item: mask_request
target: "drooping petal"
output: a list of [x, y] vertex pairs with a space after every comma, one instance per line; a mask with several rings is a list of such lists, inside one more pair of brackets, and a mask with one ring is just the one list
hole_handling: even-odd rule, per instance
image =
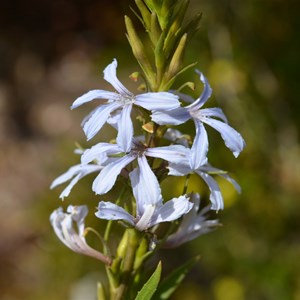
[[202, 116], [209, 117], [213, 117], [218, 118], [222, 120], [226, 123], [228, 123], [227, 117], [225, 115], [221, 108], [204, 108], [206, 109], [202, 109], [199, 111]]
[[95, 214], [98, 218], [102, 219], [111, 220], [123, 220], [127, 222], [132, 225], [134, 225], [134, 217], [121, 207], [115, 204], [114, 203], [101, 201], [98, 206], [98, 210]]
[[160, 158], [173, 163], [179, 163], [189, 158], [190, 153], [190, 149], [185, 147], [181, 145], [170, 145], [170, 146], [147, 148], [145, 154], [148, 156]]
[[109, 164], [103, 168], [103, 169], [93, 182], [92, 189], [95, 193], [100, 195], [103, 194], [107, 193], [113, 186], [114, 185], [118, 175], [119, 175], [122, 169], [136, 158], [136, 157], [129, 155], [127, 155]]
[[85, 121], [83, 125], [83, 129], [87, 137], [87, 141], [94, 137], [106, 122], [110, 115], [112, 111], [116, 110], [117, 109], [121, 106], [121, 104], [117, 102], [113, 102], [113, 103], [106, 104], [98, 106], [93, 112], [89, 119], [85, 119]]
[[209, 165], [203, 165], [205, 166], [201, 166], [200, 170], [204, 172], [211, 173], [215, 174], [224, 178], [233, 185], [237, 192], [240, 193], [241, 193], [241, 188], [239, 184], [231, 177], [227, 174], [227, 172], [217, 168], [213, 167]]
[[208, 142], [208, 139], [206, 130], [201, 121], [195, 120], [196, 133], [193, 144], [191, 150], [191, 155], [190, 164], [192, 169], [197, 169], [202, 165], [207, 163]]
[[148, 110], [157, 110], [162, 111], [175, 109], [179, 107], [180, 106], [180, 102], [178, 100], [178, 96], [171, 93], [165, 92], [157, 92], [155, 93], [148, 93], [140, 94], [135, 97], [135, 104], [144, 108]]
[[118, 131], [117, 140], [116, 138], [117, 143], [124, 152], [129, 152], [131, 148], [133, 135], [133, 126], [130, 115], [132, 109], [132, 105], [125, 105], [120, 115], [120, 117], [118, 121]]
[[117, 60], [115, 59], [114, 58], [113, 62], [106, 67], [103, 72], [104, 74], [104, 79], [112, 85], [121, 95], [130, 97], [134, 96], [119, 80], [117, 77], [116, 73], [117, 65]]
[[50, 187], [51, 190], [59, 185], [64, 183], [68, 181], [80, 172], [81, 168], [81, 165], [79, 164], [77, 164], [68, 169], [65, 173], [62, 174], [53, 181]]
[[60, 184], [61, 184], [69, 180], [73, 177], [74, 177], [64, 190], [62, 192], [59, 197], [63, 199], [66, 197], [68, 197], [72, 189], [79, 180], [84, 177], [94, 172], [100, 171], [103, 167], [99, 165], [78, 165], [71, 167], [68, 171], [60, 176], [55, 180], [53, 182], [50, 188], [53, 188]]
[[70, 193], [73, 188], [82, 177], [81, 174], [79, 174], [73, 178], [67, 186], [62, 192], [59, 197], [60, 198], [63, 200], [64, 198], [69, 196]]
[[116, 94], [118, 93], [102, 90], [92, 90], [88, 92], [77, 98], [73, 103], [71, 107], [71, 109], [74, 109], [82, 105], [95, 99], [107, 99], [118, 100], [120, 99], [120, 95]]
[[227, 174], [220, 174], [220, 176], [224, 178], [234, 186], [235, 190], [239, 193], [241, 193], [241, 188], [239, 184], [231, 177]]
[[[81, 160], [82, 164], [87, 164], [93, 161], [94, 160], [98, 160], [100, 164], [101, 163], [105, 160], [106, 155], [121, 153], [122, 151], [118, 145], [117, 144], [103, 143], [98, 143], [90, 148], [90, 149], [85, 150], [81, 157]], [[105, 156], [102, 155], [105, 154]]]
[[157, 179], [150, 167], [145, 156], [140, 156], [142, 157], [138, 157], [138, 163], [139, 167], [135, 169], [129, 174], [133, 191], [133, 193], [137, 203], [137, 216], [141, 217], [144, 213], [145, 206], [151, 205], [155, 206], [158, 203], [162, 202], [161, 190]]
[[204, 88], [201, 95], [197, 100], [187, 107], [190, 110], [197, 110], [201, 108], [207, 101], [210, 97], [212, 93], [212, 90], [205, 76], [198, 70], [196, 70], [196, 72], [199, 76], [200, 74], [200, 79], [204, 85]]
[[180, 107], [179, 108], [168, 111], [154, 111], [151, 116], [152, 121], [160, 125], [177, 125], [185, 123], [185, 122], [191, 118], [191, 117], [187, 109]]
[[245, 142], [241, 135], [237, 131], [227, 124], [222, 122], [221, 121], [210, 118], [202, 118], [201, 121], [208, 124], [219, 132], [224, 141], [226, 146], [232, 151], [235, 157], [237, 157], [241, 151], [242, 151], [245, 146]]
[[163, 222], [167, 222], [171, 221], [176, 220], [182, 216], [183, 215], [189, 212], [193, 205], [186, 196], [181, 196], [178, 198], [174, 198], [168, 201], [158, 208], [157, 209], [155, 214], [151, 220], [150, 227], [154, 226], [156, 224]]
[[224, 208], [223, 198], [218, 184], [211, 176], [206, 173], [196, 170], [195, 172], [205, 181], [209, 188], [211, 193], [210, 196], [210, 200], [212, 204], [211, 210], [212, 209], [217, 211]]

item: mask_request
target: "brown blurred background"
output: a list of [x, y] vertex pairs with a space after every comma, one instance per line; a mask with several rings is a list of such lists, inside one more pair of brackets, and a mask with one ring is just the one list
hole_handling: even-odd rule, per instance
[[[300, 20], [298, 14], [300, 7], [298, 1], [268, 0], [264, 1], [252, 0], [239, 1], [235, 0], [192, 0], [189, 14], [203, 12], [202, 26], [187, 52], [186, 62], [198, 61], [198, 66], [207, 76], [214, 90], [212, 103], [223, 108], [231, 124], [242, 133], [247, 143], [247, 148], [238, 159], [234, 159], [215, 132], [209, 131], [211, 142], [210, 160], [214, 165], [233, 172], [243, 189], [242, 196], [236, 195], [228, 184], [220, 181], [225, 197], [225, 210], [216, 216], [224, 224], [222, 228], [172, 252], [162, 252], [171, 262], [167, 269], [179, 264], [178, 257], [187, 259], [200, 252], [202, 259], [172, 299], [261, 300], [300, 299], [300, 175], [299, 116]], [[113, 1], [103, 0], [75, 1], [0, 0], [0, 7], [0, 209], [0, 298], [4, 300], [21, 299], [55, 300], [60, 299], [85, 300], [94, 299], [95, 284], [103, 275], [103, 267], [91, 259], [74, 254], [56, 239], [49, 224], [49, 214], [62, 203], [58, 198], [60, 190], [49, 191], [48, 187], [53, 179], [78, 160], [72, 153], [76, 141], [88, 147], [80, 127], [81, 118], [91, 109], [87, 107], [70, 112], [69, 108], [74, 99], [89, 89], [108, 88], [102, 77], [102, 69], [116, 57], [119, 63], [119, 77], [129, 85], [128, 75], [138, 69], [126, 40], [123, 15], [128, 14], [134, 17], [128, 6], [134, 7], [133, 1]], [[85, 180], [63, 204], [88, 202], [93, 210], [98, 200], [87, 187], [93, 178]], [[167, 183], [164, 192], [169, 193]]]

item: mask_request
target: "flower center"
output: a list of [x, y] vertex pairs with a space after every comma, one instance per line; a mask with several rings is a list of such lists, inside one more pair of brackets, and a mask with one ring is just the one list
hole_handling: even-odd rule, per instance
[[132, 156], [139, 157], [143, 156], [147, 148], [145, 148], [147, 147], [140, 142], [135, 140], [134, 139], [133, 143], [131, 151], [130, 151]]
[[120, 99], [118, 101], [124, 106], [129, 104], [133, 104], [135, 101], [135, 97], [133, 96], [129, 97], [131, 96], [125, 96], [121, 95]]

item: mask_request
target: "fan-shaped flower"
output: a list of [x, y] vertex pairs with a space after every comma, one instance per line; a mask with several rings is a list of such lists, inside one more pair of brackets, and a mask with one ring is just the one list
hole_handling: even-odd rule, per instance
[[141, 156], [137, 158], [139, 167], [134, 169], [130, 174], [130, 178], [133, 190], [133, 193], [136, 200], [136, 215], [135, 217], [119, 206], [113, 203], [101, 201], [98, 206], [98, 212], [96, 212], [96, 216], [102, 219], [113, 220], [123, 220], [133, 226], [140, 231], [144, 231], [162, 222], [169, 222], [178, 219], [184, 214], [188, 213], [192, 207], [192, 205], [186, 196], [181, 196], [178, 198], [174, 198], [164, 203], [163, 202], [160, 187], [158, 182], [147, 162], [145, 156]]
[[[82, 164], [87, 164], [91, 162], [100, 155], [104, 153], [108, 156], [114, 157], [114, 161], [104, 166], [94, 181], [92, 188], [95, 193], [100, 195], [108, 192], [112, 188], [116, 181], [117, 177], [128, 164], [139, 158], [149, 156], [163, 159], [169, 162], [178, 163], [189, 154], [189, 149], [179, 145], [160, 147], [147, 148], [141, 143], [134, 139], [133, 142], [128, 152], [124, 153], [123, 149], [118, 144], [100, 143], [85, 151], [82, 156]], [[145, 164], [140, 164], [141, 160], [138, 159], [138, 163], [141, 170], [143, 171], [143, 167], [148, 164], [145, 158]], [[153, 177], [149, 177], [150, 181]], [[146, 182], [146, 184], [150, 184], [150, 182]]]
[[102, 103], [91, 112], [83, 121], [83, 128], [88, 140], [94, 137], [97, 133], [108, 120], [113, 112], [120, 115], [118, 119], [118, 130], [117, 141], [124, 151], [126, 151], [130, 148], [133, 135], [133, 126], [130, 116], [133, 105], [139, 106], [151, 111], [155, 110], [159, 110], [161, 111], [173, 109], [180, 106], [178, 99], [178, 96], [167, 92], [151, 92], [135, 95], [128, 90], [119, 80], [116, 75], [117, 61], [115, 58], [112, 63], [107, 66], [104, 71], [104, 79], [108, 82], [115, 88], [116, 92], [101, 90], [92, 90], [76, 99], [71, 107], [73, 109], [95, 99], [106, 99], [108, 102]]
[[[224, 141], [226, 146], [232, 151], [235, 157], [237, 157], [244, 147], [245, 143], [241, 135], [237, 131], [227, 124], [227, 119], [223, 112], [220, 108], [209, 108], [203, 109], [201, 108], [211, 96], [212, 90], [207, 80], [202, 73], [197, 70], [195, 71], [200, 75], [200, 79], [204, 85], [204, 89], [200, 97], [196, 100], [185, 94], [177, 93], [181, 99], [187, 102], [192, 102], [191, 104], [185, 107], [180, 107], [167, 111], [156, 110], [152, 115], [152, 120], [158, 124], [163, 125], [178, 125], [184, 123], [191, 118], [195, 122], [196, 134], [192, 148], [199, 149], [193, 153], [199, 157], [198, 161], [205, 159], [208, 148], [207, 134], [203, 123], [208, 124], [219, 132]], [[221, 120], [214, 119], [216, 118]]]

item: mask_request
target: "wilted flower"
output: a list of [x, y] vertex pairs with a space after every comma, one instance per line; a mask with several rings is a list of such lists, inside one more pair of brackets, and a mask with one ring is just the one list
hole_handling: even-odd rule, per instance
[[167, 239], [163, 245], [164, 248], [172, 248], [177, 247], [202, 235], [207, 233], [216, 228], [219, 224], [218, 220], [207, 220], [205, 214], [209, 211], [210, 207], [208, 206], [203, 209], [199, 211], [200, 203], [200, 198], [199, 194], [195, 194], [193, 193], [191, 197], [191, 202], [194, 204], [192, 209], [187, 214], [183, 216], [182, 220], [176, 232], [170, 235]]
[[[61, 207], [56, 210], [52, 213], [50, 217], [50, 221], [58, 238], [69, 248], [75, 252], [89, 256], [97, 259], [103, 262], [108, 265], [112, 264], [111, 263], [111, 259], [103, 254], [90, 247], [86, 242], [84, 233], [85, 229], [84, 220], [88, 213], [88, 209], [86, 205], [80, 206], [74, 206], [70, 205], [67, 209], [67, 213], [64, 213]], [[76, 225], [76, 230], [74, 227], [74, 222]]]

